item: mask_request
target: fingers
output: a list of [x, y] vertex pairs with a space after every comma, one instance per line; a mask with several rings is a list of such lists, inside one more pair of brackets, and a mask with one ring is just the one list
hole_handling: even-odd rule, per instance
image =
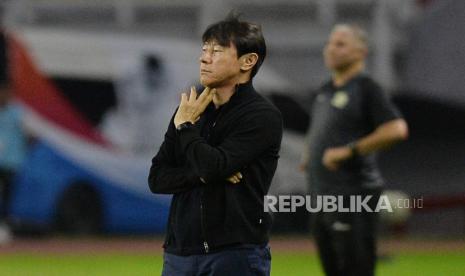
[[337, 162], [326, 159], [327, 160], [323, 160], [323, 163], [326, 168], [331, 171], [335, 171], [339, 168], [339, 164]]
[[187, 97], [186, 93], [182, 93], [181, 96], [181, 103], [179, 104], [185, 104], [187, 101]]
[[228, 180], [228, 181], [234, 184], [236, 184], [240, 182], [240, 181], [237, 177], [233, 176], [232, 176], [226, 180]]
[[201, 94], [200, 95], [198, 99], [203, 99], [207, 97], [212, 94], [215, 94], [216, 92], [216, 88], [205, 87], [205, 88]]
[[213, 99], [213, 95], [216, 93], [216, 89], [211, 89], [208, 87], [205, 88], [198, 98], [197, 97], [198, 94], [197, 93], [195, 86], [191, 86], [190, 93], [190, 95], [188, 99], [188, 102], [193, 104], [197, 102], [198, 104], [199, 102], [202, 107], [204, 104], [208, 105], [211, 101]]
[[[199, 98], [200, 101], [201, 99], [201, 103], [200, 108], [202, 111], [203, 112], [213, 99], [214, 96], [216, 92], [216, 89], [212, 89], [202, 93], [202, 94]], [[206, 93], [205, 95], [204, 97], [204, 93]]]
[[236, 184], [240, 182], [243, 177], [241, 173], [239, 172], [236, 173], [227, 179], [227, 181], [232, 182], [230, 183]]
[[196, 117], [200, 116], [211, 102], [213, 99], [214, 94], [215, 96], [216, 90], [216, 89], [205, 88], [204, 92], [201, 94], [197, 100], [198, 107], [195, 112], [195, 117]]
[[201, 102], [205, 101], [205, 99], [209, 97], [211, 94], [216, 92], [216, 89], [211, 89], [208, 87], [206, 87], [203, 91], [198, 98], [198, 101]]
[[207, 106], [211, 103], [216, 92], [216, 89], [205, 88], [202, 94], [197, 98], [197, 93], [196, 88], [192, 85], [189, 96], [188, 98], [187, 93], [181, 93], [181, 102], [178, 109], [175, 119], [177, 118], [179, 122], [190, 121], [194, 123], [198, 121], [201, 115], [205, 110]]
[[197, 94], [195, 86], [191, 86], [189, 99], [189, 103], [194, 103], [197, 99]]
[[200, 96], [199, 95], [199, 99], [204, 98], [210, 93], [212, 89], [208, 88], [210, 87], [205, 87]]

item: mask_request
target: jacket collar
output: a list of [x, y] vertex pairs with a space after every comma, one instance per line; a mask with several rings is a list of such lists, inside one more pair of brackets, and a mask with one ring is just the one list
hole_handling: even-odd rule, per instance
[[[239, 104], [243, 102], [245, 102], [256, 97], [257, 93], [254, 88], [253, 85], [252, 80], [249, 80], [249, 81], [245, 83], [237, 84], [235, 87], [235, 91], [227, 103], [223, 104], [220, 108], [222, 109], [226, 108], [228, 109]], [[206, 108], [209, 109], [215, 109], [213, 102]]]
[[234, 94], [232, 95], [230, 99], [225, 105], [235, 105], [239, 103], [255, 97], [257, 93], [254, 88], [253, 85], [252, 80], [249, 80], [248, 82], [236, 85]]

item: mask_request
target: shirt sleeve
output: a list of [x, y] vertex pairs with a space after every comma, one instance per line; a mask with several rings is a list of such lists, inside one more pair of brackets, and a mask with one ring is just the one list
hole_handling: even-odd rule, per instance
[[198, 129], [192, 128], [182, 132], [180, 139], [181, 146], [186, 155], [188, 161], [196, 174], [201, 176], [208, 183], [213, 183], [220, 179], [224, 179], [239, 171], [251, 162], [265, 151], [271, 148], [275, 149], [277, 154], [281, 142], [282, 134], [282, 119], [279, 111], [271, 112], [263, 112], [255, 111], [257, 112], [246, 119], [236, 124], [237, 127], [233, 129], [220, 145], [215, 147], [210, 145], [201, 137]]
[[375, 82], [370, 80], [365, 81], [364, 89], [365, 95], [367, 100], [366, 105], [370, 120], [370, 122], [374, 129], [386, 122], [397, 119], [402, 117], [400, 112], [383, 90]]
[[173, 121], [174, 115], [171, 120], [163, 142], [156, 156], [152, 159], [152, 163], [148, 179], [149, 188], [153, 193], [168, 194], [173, 194], [187, 191], [201, 184], [199, 176], [186, 164], [182, 165], [177, 163], [175, 149], [177, 141], [176, 132]]

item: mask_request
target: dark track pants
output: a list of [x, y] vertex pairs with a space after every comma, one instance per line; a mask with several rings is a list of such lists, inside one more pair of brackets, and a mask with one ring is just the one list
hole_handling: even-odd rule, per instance
[[257, 246], [252, 248], [227, 249], [217, 252], [208, 254], [184, 256], [173, 255], [165, 252], [164, 257], [164, 262], [162, 276], [247, 276], [251, 275], [269, 276], [271, 268], [271, 256], [269, 246]]
[[[316, 213], [313, 222], [314, 235], [316, 242], [321, 263], [324, 271], [327, 276], [374, 276], [376, 257], [376, 238], [378, 213], [341, 213], [333, 212], [331, 213]], [[369, 204], [373, 211], [379, 198], [380, 192], [375, 192], [372, 199]]]

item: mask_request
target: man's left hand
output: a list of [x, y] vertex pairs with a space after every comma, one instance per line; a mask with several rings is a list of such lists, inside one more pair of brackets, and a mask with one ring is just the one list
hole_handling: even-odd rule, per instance
[[231, 183], [236, 184], [240, 182], [241, 181], [243, 177], [241, 173], [239, 172], [238, 172], [234, 174], [228, 178], [226, 179]]

